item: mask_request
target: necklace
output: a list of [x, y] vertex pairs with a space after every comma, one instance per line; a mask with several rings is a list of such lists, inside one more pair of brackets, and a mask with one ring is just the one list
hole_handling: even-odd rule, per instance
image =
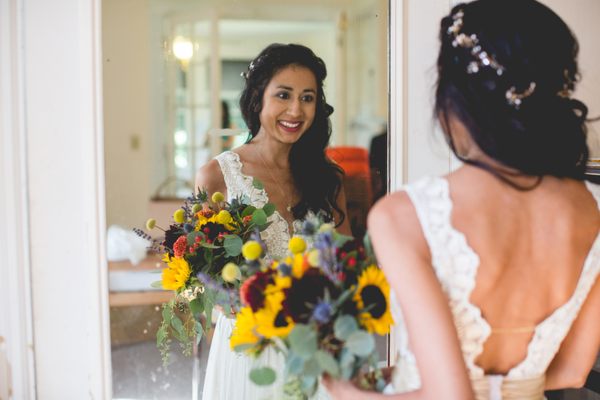
[[262, 155], [262, 154], [257, 148], [257, 152], [262, 162], [271, 178], [275, 183], [279, 190], [283, 198], [287, 204], [286, 206], [286, 210], [290, 213], [292, 212], [292, 208], [291, 203], [282, 188], [278, 180], [275, 179], [271, 171]]

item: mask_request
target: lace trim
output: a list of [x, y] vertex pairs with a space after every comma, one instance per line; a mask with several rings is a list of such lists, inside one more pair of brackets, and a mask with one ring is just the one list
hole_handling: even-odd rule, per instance
[[[258, 207], [262, 207], [269, 202], [268, 196], [265, 190], [256, 188], [253, 184], [254, 178], [243, 174], [242, 169], [243, 165], [238, 154], [231, 151], [226, 151], [216, 157], [223, 174], [227, 190], [227, 196], [230, 201], [234, 197], [245, 195], [249, 197], [251, 204]], [[274, 258], [283, 257], [287, 252], [287, 246], [290, 236], [289, 226], [286, 220], [282, 217], [277, 210], [267, 220], [271, 223], [268, 228], [261, 232], [261, 237], [265, 243], [268, 251]], [[292, 229], [296, 232], [302, 221], [295, 220]]]
[[451, 226], [451, 216], [453, 205], [450, 198], [448, 182], [442, 178], [427, 177], [405, 188], [415, 208], [432, 256], [432, 264], [444, 291], [449, 298], [449, 304], [454, 316], [454, 320], [460, 342], [464, 360], [472, 376], [484, 376], [484, 371], [474, 363], [478, 355], [482, 353], [484, 344], [491, 332], [491, 328], [482, 316], [481, 310], [476, 306], [468, 301], [475, 286], [475, 280], [480, 261], [479, 257], [468, 244], [465, 236]]
[[[444, 290], [449, 298], [450, 305], [461, 344], [464, 359], [472, 377], [484, 376], [484, 370], [475, 364], [475, 359], [482, 353], [484, 344], [491, 332], [490, 324], [483, 318], [480, 308], [468, 301], [474, 288], [480, 260], [478, 256], [469, 245], [464, 234], [453, 228], [451, 221], [452, 204], [447, 179], [427, 177], [405, 188], [414, 205], [432, 255], [432, 264]], [[512, 379], [532, 376], [544, 373], [570, 328], [597, 277], [600, 273], [600, 232], [587, 257], [574, 293], [568, 301], [558, 308], [536, 327], [533, 337], [529, 344], [525, 358], [508, 372], [507, 377]], [[600, 209], [600, 186], [587, 183], [588, 188], [596, 200]]]
[[[525, 359], [510, 370], [507, 376], [511, 378], [520, 378], [544, 373], [559, 349], [560, 345], [568, 333], [593, 285], [600, 274], [600, 232], [596, 238], [585, 260], [576, 288], [568, 301], [556, 309], [536, 327], [533, 337], [528, 346]], [[600, 211], [600, 186], [586, 182], [586, 186], [596, 201]]]

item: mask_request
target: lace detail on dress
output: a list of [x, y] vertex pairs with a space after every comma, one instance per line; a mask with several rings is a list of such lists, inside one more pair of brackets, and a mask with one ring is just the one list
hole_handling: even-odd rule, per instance
[[[560, 345], [568, 333], [592, 287], [600, 274], [600, 232], [596, 238], [584, 263], [577, 285], [570, 299], [551, 314], [536, 327], [533, 338], [528, 346], [526, 357], [522, 362], [510, 370], [506, 377], [521, 379], [538, 374], [543, 374], [559, 349]], [[586, 181], [586, 186], [596, 201], [600, 210], [600, 186]]]
[[[268, 203], [269, 199], [265, 190], [256, 188], [253, 184], [253, 178], [242, 173], [242, 164], [238, 154], [231, 151], [226, 151], [215, 157], [218, 162], [222, 171], [227, 190], [227, 196], [228, 200], [241, 196], [247, 196], [251, 205], [261, 207]], [[268, 252], [272, 257], [276, 258], [285, 256], [290, 235], [288, 224], [286, 220], [276, 210], [267, 220], [271, 223], [268, 228], [261, 232], [261, 237], [267, 246]], [[294, 221], [293, 227], [294, 233], [302, 221]]]
[[480, 261], [478, 255], [472, 250], [463, 234], [452, 227], [451, 222], [452, 205], [447, 181], [442, 178], [428, 177], [406, 187], [406, 191], [410, 198], [415, 208], [431, 253], [433, 267], [445, 293], [448, 297], [466, 365], [472, 376], [484, 376], [484, 371], [475, 364], [475, 360], [483, 350], [483, 346], [491, 332], [490, 326], [483, 318], [480, 309], [468, 301], [475, 286], [475, 280]]

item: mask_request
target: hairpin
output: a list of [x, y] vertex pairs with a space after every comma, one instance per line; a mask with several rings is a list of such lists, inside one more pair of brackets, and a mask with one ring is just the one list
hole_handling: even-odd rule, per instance
[[259, 57], [258, 59], [251, 61], [248, 67], [248, 71], [246, 72], [241, 72], [240, 74], [243, 78], [247, 80], [250, 74], [255, 68], [256, 64], [260, 61], [262, 57]]
[[[474, 58], [467, 66], [467, 74], [475, 74], [479, 72], [481, 68], [488, 67], [492, 68], [499, 77], [505, 73], [505, 67], [496, 60], [494, 56], [485, 51], [480, 44], [477, 36], [475, 33], [468, 35], [461, 32], [463, 25], [463, 20], [464, 14], [463, 10], [459, 10], [452, 16], [453, 24], [447, 29], [447, 34], [453, 37], [452, 46], [456, 48], [459, 47], [469, 49], [471, 54]], [[517, 92], [513, 85], [505, 94], [508, 104], [512, 106], [516, 109], [519, 109], [523, 99], [531, 95], [534, 91], [536, 86], [536, 82], [531, 82], [527, 90], [522, 93]]]
[[534, 91], [536, 87], [536, 82], [531, 82], [528, 88], [524, 92], [520, 93], [517, 92], [515, 86], [513, 86], [508, 90], [506, 92], [506, 98], [508, 103], [516, 109], [519, 109], [523, 99], [531, 95]]

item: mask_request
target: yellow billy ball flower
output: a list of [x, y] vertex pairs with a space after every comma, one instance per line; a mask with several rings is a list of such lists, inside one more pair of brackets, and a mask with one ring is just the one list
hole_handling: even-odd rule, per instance
[[241, 273], [239, 268], [235, 263], [231, 262], [226, 264], [223, 268], [221, 272], [222, 278], [227, 282], [231, 283], [241, 278]]
[[212, 202], [215, 203], [219, 203], [225, 200], [225, 196], [220, 192], [214, 192], [211, 198]]
[[156, 220], [152, 218], [151, 218], [146, 221], [146, 228], [149, 230], [153, 230], [156, 225]]
[[310, 266], [315, 267], [319, 266], [320, 256], [319, 250], [315, 249], [314, 249], [309, 252], [307, 256], [307, 260]]
[[193, 214], [197, 214], [198, 212], [202, 210], [202, 205], [198, 203], [195, 203], [192, 208], [192, 212]]
[[262, 246], [256, 241], [252, 241], [252, 240], [245, 243], [242, 248], [242, 254], [245, 259], [251, 261], [253, 261], [257, 259], [261, 256], [262, 252]]
[[223, 225], [231, 223], [233, 220], [233, 219], [230, 213], [226, 210], [222, 210], [218, 213], [217, 218], [218, 223]]
[[183, 209], [179, 209], [175, 211], [173, 215], [173, 218], [176, 223], [183, 223], [185, 220], [185, 212]]
[[296, 236], [292, 238], [291, 238], [288, 244], [289, 249], [293, 254], [297, 254], [302, 253], [306, 250], [306, 242], [300, 237]]

